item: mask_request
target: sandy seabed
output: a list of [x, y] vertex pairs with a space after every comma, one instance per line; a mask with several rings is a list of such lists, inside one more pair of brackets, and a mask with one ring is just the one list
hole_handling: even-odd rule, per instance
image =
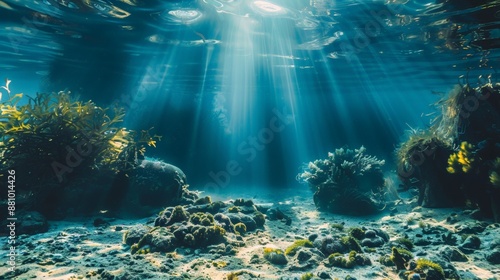
[[[248, 193], [232, 193], [213, 195], [211, 199], [229, 201], [236, 198], [252, 199], [256, 204], [274, 205], [291, 218], [290, 226], [282, 220], [266, 220], [264, 227], [240, 236], [233, 233], [226, 233], [234, 249], [231, 255], [217, 253], [225, 250], [225, 244], [214, 245], [198, 249], [179, 247], [173, 253], [155, 252], [144, 254], [131, 254], [129, 245], [123, 244], [123, 235], [128, 229], [140, 224], [152, 225], [156, 216], [138, 220], [128, 220], [112, 218], [105, 218], [109, 225], [96, 227], [92, 224], [96, 217], [49, 222], [50, 227], [48, 232], [31, 236], [23, 235], [17, 237], [15, 276], [9, 271], [11, 267], [7, 264], [9, 249], [6, 236], [0, 238], [1, 249], [0, 279], [199, 279], [230, 279], [231, 273], [239, 279], [300, 279], [308, 271], [318, 279], [401, 279], [395, 266], [386, 266], [379, 261], [381, 256], [390, 255], [393, 242], [399, 238], [406, 237], [413, 241], [416, 246], [411, 250], [415, 257], [441, 260], [448, 264], [446, 268], [459, 276], [451, 279], [500, 279], [500, 267], [487, 260], [487, 255], [500, 250], [500, 225], [487, 221], [479, 221], [471, 218], [472, 210], [454, 209], [429, 209], [416, 207], [413, 200], [403, 199], [394, 207], [376, 215], [365, 217], [353, 217], [320, 212], [315, 209], [311, 193], [283, 190], [279, 193], [254, 192], [248, 189]], [[284, 265], [271, 264], [263, 255], [263, 249], [267, 247], [285, 249], [298, 239], [306, 239], [316, 236], [322, 237], [347, 231], [352, 227], [382, 230], [388, 234], [390, 240], [382, 245], [371, 248], [363, 246], [363, 254], [370, 259], [371, 264], [348, 269], [329, 266], [327, 256], [322, 258], [315, 257], [313, 247], [293, 256], [287, 256], [288, 263]], [[450, 260], [443, 252], [451, 249], [460, 251], [466, 236], [474, 233], [481, 241], [479, 248], [465, 250], [466, 259], [458, 261]], [[443, 236], [450, 233], [458, 238], [455, 245], [445, 244]]]

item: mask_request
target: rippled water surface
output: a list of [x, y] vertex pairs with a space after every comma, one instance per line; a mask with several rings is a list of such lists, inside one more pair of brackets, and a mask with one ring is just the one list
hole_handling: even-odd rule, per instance
[[[425, 116], [433, 110], [427, 106], [438, 99], [439, 93], [448, 91], [457, 83], [477, 84], [491, 78], [498, 79], [500, 36], [500, 1], [450, 1], [398, 0], [380, 1], [286, 0], [262, 1], [228, 0], [175, 1], [135, 0], [110, 1], [102, 0], [60, 0], [18, 1], [4, 0], [0, 2], [0, 74], [13, 80], [11, 87], [18, 92], [55, 91], [66, 89], [105, 104], [118, 101], [128, 109], [127, 126], [153, 126], [167, 136], [156, 153], [195, 174], [201, 182], [209, 179], [209, 172], [224, 169], [229, 158], [246, 162], [241, 178], [265, 177], [264, 182], [285, 183], [293, 179], [299, 163], [322, 156], [326, 151], [344, 145], [365, 146], [388, 158], [408, 127], [425, 126], [428, 122]], [[292, 121], [262, 149], [257, 145], [251, 162], [241, 148], [270, 123], [277, 110]]]

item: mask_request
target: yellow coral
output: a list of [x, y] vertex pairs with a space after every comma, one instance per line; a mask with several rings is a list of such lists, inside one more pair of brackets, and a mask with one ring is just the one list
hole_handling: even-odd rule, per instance
[[458, 152], [450, 155], [448, 159], [448, 164], [447, 171], [450, 173], [457, 173], [458, 170], [461, 170], [465, 173], [469, 172], [472, 168], [472, 163], [474, 162], [473, 153], [474, 145], [471, 144], [465, 141], [463, 141], [460, 146], [460, 148]]

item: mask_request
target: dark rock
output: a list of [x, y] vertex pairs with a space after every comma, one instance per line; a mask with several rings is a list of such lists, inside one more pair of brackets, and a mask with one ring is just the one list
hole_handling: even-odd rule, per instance
[[189, 233], [190, 232], [187, 226], [180, 226], [180, 227], [175, 230], [174, 230], [173, 234], [177, 240], [184, 240], [185, 235]]
[[256, 229], [257, 227], [257, 225], [255, 221], [251, 216], [241, 213], [227, 213], [227, 218], [228, 216], [232, 224], [236, 224], [241, 222], [241, 223], [245, 224], [247, 231], [252, 231]]
[[207, 196], [199, 198], [192, 203], [195, 205], [202, 205], [209, 204], [211, 203], [211, 199], [210, 196]]
[[468, 260], [467, 256], [457, 248], [455, 247], [446, 246], [440, 250], [440, 255], [444, 257], [450, 261], [465, 262], [469, 261]]
[[236, 199], [233, 204], [236, 206], [253, 206], [254, 204], [254, 203], [251, 199], [247, 200], [240, 198], [238, 199]]
[[433, 234], [445, 234], [451, 231], [441, 226], [434, 226], [432, 227], [423, 228], [422, 231], [423, 233], [428, 235]]
[[309, 260], [312, 256], [311, 252], [310, 252], [307, 250], [300, 249], [297, 255], [297, 259], [299, 262], [303, 262]]
[[214, 220], [222, 227], [227, 231], [229, 232], [233, 232], [234, 228], [233, 227], [233, 223], [232, 223], [230, 218], [226, 215], [221, 213], [218, 213], [214, 215]]
[[176, 238], [172, 235], [174, 234], [169, 234], [160, 230], [159, 230], [152, 232], [152, 236], [150, 244], [154, 251], [164, 252], [168, 252], [173, 251], [173, 250], [176, 246], [175, 245]]
[[314, 233], [310, 235], [309, 234], [308, 239], [309, 241], [314, 242], [314, 241], [318, 236], [318, 234]]
[[444, 243], [448, 245], [455, 245], [457, 241], [457, 238], [453, 235], [454, 234], [450, 232], [446, 234], [444, 234], [441, 236]]
[[266, 213], [265, 213], [268, 219], [269, 220], [273, 221], [278, 219], [278, 213], [276, 208], [270, 208], [266, 210]]
[[139, 242], [140, 239], [147, 233], [151, 230], [151, 228], [144, 225], [136, 225], [125, 232], [124, 236], [124, 240], [125, 244], [129, 245], [133, 245], [135, 243]]
[[291, 218], [281, 211], [280, 209], [276, 208], [271, 208], [266, 211], [266, 215], [269, 221], [270, 220], [284, 220], [286, 225], [291, 225]]
[[278, 265], [284, 265], [288, 263], [288, 261], [285, 255], [282, 253], [281, 253], [272, 252], [265, 255], [265, 259], [269, 261], [270, 263]]
[[481, 233], [485, 230], [488, 225], [487, 223], [486, 223], [477, 222], [473, 224], [469, 224], [461, 226], [457, 231], [458, 234], [476, 234]]
[[425, 238], [419, 238], [414, 241], [414, 245], [419, 246], [424, 246], [428, 245], [432, 243], [431, 241]]
[[96, 218], [93, 222], [94, 227], [108, 227], [110, 224], [108, 222], [101, 218]]
[[420, 280], [421, 278], [420, 274], [416, 273], [413, 273], [408, 275], [408, 280]]
[[471, 249], [479, 249], [481, 245], [481, 241], [478, 236], [472, 235], [471, 235], [466, 238], [466, 239], [461, 245], [460, 247], [462, 248]]
[[431, 269], [429, 269], [426, 274], [426, 280], [443, 280], [445, 279], [438, 271]]
[[365, 237], [369, 239], [374, 238], [378, 235], [377, 234], [374, 230], [366, 230], [365, 233]]
[[39, 233], [43, 233], [48, 231], [48, 224], [46, 219], [43, 215], [38, 212], [32, 211], [28, 211], [26, 212], [20, 212], [17, 214], [16, 229], [16, 234], [26, 234], [30, 235]]
[[469, 271], [460, 271], [459, 275], [460, 279], [475, 280], [480, 280], [482, 279], [478, 277], [471, 272]]
[[[445, 259], [440, 258], [436, 258], [435, 261], [435, 262], [441, 266], [444, 272], [446, 280], [447, 279], [459, 279], [458, 272], [451, 262]], [[440, 277], [440, 275], [437, 275], [437, 277]], [[436, 278], [434, 279], [438, 279], [440, 278]]]
[[129, 176], [130, 177], [129, 194], [127, 197], [128, 203], [134, 204], [138, 206], [160, 207], [177, 205], [181, 199], [183, 188], [182, 188], [186, 183], [186, 177], [182, 170], [172, 165], [159, 160], [149, 159], [144, 159], [141, 163]]
[[384, 231], [380, 229], [374, 229], [375, 233], [376, 231], [377, 236], [381, 237], [385, 242], [389, 242], [390, 238], [389, 234]]
[[341, 252], [345, 252], [346, 250], [345, 246], [341, 244], [341, 243], [338, 239], [334, 238], [331, 236], [324, 236], [326, 237], [321, 237], [316, 239], [313, 243], [314, 246], [326, 256], [328, 256], [331, 254]]
[[372, 238], [366, 238], [361, 241], [361, 243], [362, 245], [370, 248], [379, 247], [383, 245], [384, 244], [384, 240], [380, 237], [379, 236], [375, 236]]
[[500, 250], [496, 250], [494, 251], [486, 254], [486, 259], [489, 263], [494, 264], [500, 264]]
[[322, 279], [331, 279], [331, 278], [330, 274], [325, 271], [322, 271], [318, 273], [318, 277]]

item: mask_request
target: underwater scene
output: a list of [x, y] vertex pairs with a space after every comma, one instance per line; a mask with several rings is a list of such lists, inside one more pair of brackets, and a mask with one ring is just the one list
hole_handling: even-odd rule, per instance
[[500, 279], [500, 55], [500, 0], [184, 0], [0, 0], [0, 279], [211, 280], [279, 279], [283, 280], [338, 279], [434, 280], [455, 279], [471, 280]]

